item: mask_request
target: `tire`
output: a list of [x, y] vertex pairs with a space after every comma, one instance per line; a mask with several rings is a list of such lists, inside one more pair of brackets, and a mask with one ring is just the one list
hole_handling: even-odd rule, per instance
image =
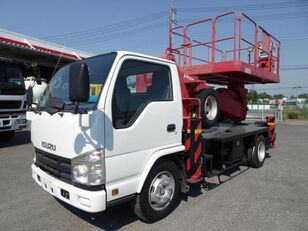
[[204, 89], [196, 95], [196, 98], [199, 98], [201, 102], [201, 110], [202, 122], [202, 126], [205, 128], [209, 128], [215, 125], [217, 122], [219, 118], [219, 106], [218, 99], [216, 93], [216, 91], [212, 89]]
[[14, 135], [15, 135], [15, 131], [3, 131], [5, 132], [0, 132], [0, 142], [8, 142], [13, 139]]
[[[178, 204], [180, 197], [180, 178], [178, 169], [174, 162], [170, 161], [163, 161], [155, 165], [150, 172], [145, 182], [142, 190], [140, 194], [138, 194], [133, 202], [133, 209], [137, 217], [143, 221], [147, 223], [152, 223], [161, 219], [165, 217], [171, 213], [175, 208]], [[169, 196], [171, 199], [167, 200]], [[158, 203], [153, 202], [157, 201]]]
[[256, 143], [253, 148], [252, 155], [251, 159], [248, 162], [249, 166], [251, 167], [258, 168], [262, 167], [265, 160], [266, 154], [266, 141], [264, 136], [263, 135], [259, 135], [256, 141]]

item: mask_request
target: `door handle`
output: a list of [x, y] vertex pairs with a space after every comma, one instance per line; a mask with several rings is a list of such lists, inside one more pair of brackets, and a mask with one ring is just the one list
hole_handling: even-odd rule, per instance
[[176, 125], [174, 124], [169, 124], [167, 127], [167, 132], [174, 132], [176, 128]]

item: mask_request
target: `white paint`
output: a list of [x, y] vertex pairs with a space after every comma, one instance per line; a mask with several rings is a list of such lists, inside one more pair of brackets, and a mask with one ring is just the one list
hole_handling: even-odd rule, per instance
[[[98, 191], [89, 191], [75, 187], [71, 185], [57, 179], [47, 174], [39, 168], [32, 164], [31, 169], [32, 167], [32, 176], [36, 183], [40, 186], [46, 191], [52, 195], [65, 202], [73, 206], [88, 212], [100, 212], [106, 210], [106, 194], [104, 190]], [[69, 200], [65, 198], [61, 195], [61, 189], [66, 190], [70, 196]], [[41, 181], [38, 181], [38, 176], [40, 177]]]

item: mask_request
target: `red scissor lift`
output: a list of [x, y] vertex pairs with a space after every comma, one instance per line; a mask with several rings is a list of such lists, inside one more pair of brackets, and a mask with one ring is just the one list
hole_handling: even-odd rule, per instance
[[[279, 41], [244, 13], [238, 15], [234, 12], [218, 15], [215, 19], [210, 18], [191, 23], [185, 26], [179, 26], [174, 28], [169, 31], [169, 46], [166, 51], [167, 57], [176, 61], [180, 70], [183, 74], [182, 82], [186, 85], [182, 89], [183, 98], [194, 98], [198, 92], [204, 88], [209, 88], [208, 84], [224, 85], [225, 87], [216, 89], [216, 92], [219, 104], [220, 117], [234, 121], [240, 121], [245, 120], [247, 111], [247, 91], [244, 84], [254, 84], [279, 83], [280, 45]], [[202, 32], [204, 36], [199, 36]]]
[[[183, 139], [185, 144], [186, 166], [189, 182], [198, 182], [202, 177], [202, 167], [199, 163], [202, 156], [201, 143], [203, 128], [214, 126], [218, 119], [223, 119], [238, 122], [246, 119], [247, 109], [247, 91], [244, 85], [253, 84], [279, 83], [280, 42], [244, 13], [238, 15], [234, 12], [220, 15], [213, 19], [206, 19], [191, 23], [185, 26], [179, 26], [169, 30], [169, 46], [164, 57], [176, 62], [179, 70], [183, 105]], [[268, 126], [270, 146], [274, 146], [275, 140], [275, 117], [267, 117], [266, 125]], [[222, 85], [214, 91], [209, 84]], [[213, 109], [216, 103], [217, 114]]]

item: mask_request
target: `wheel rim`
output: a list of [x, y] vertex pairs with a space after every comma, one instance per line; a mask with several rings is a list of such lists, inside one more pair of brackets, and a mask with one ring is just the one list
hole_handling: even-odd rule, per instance
[[258, 157], [259, 161], [262, 162], [264, 160], [266, 152], [266, 148], [264, 142], [259, 142], [257, 149]]
[[206, 117], [210, 120], [214, 120], [217, 115], [218, 110], [218, 106], [217, 101], [215, 97], [210, 95], [210, 96], [207, 97], [204, 104], [204, 110]]
[[163, 171], [158, 174], [157, 175], [153, 180], [150, 186], [149, 191], [149, 202], [151, 207], [155, 210], [159, 211], [165, 209], [170, 203], [173, 198], [174, 193], [175, 189], [175, 182], [173, 177], [171, 173], [167, 171]]

